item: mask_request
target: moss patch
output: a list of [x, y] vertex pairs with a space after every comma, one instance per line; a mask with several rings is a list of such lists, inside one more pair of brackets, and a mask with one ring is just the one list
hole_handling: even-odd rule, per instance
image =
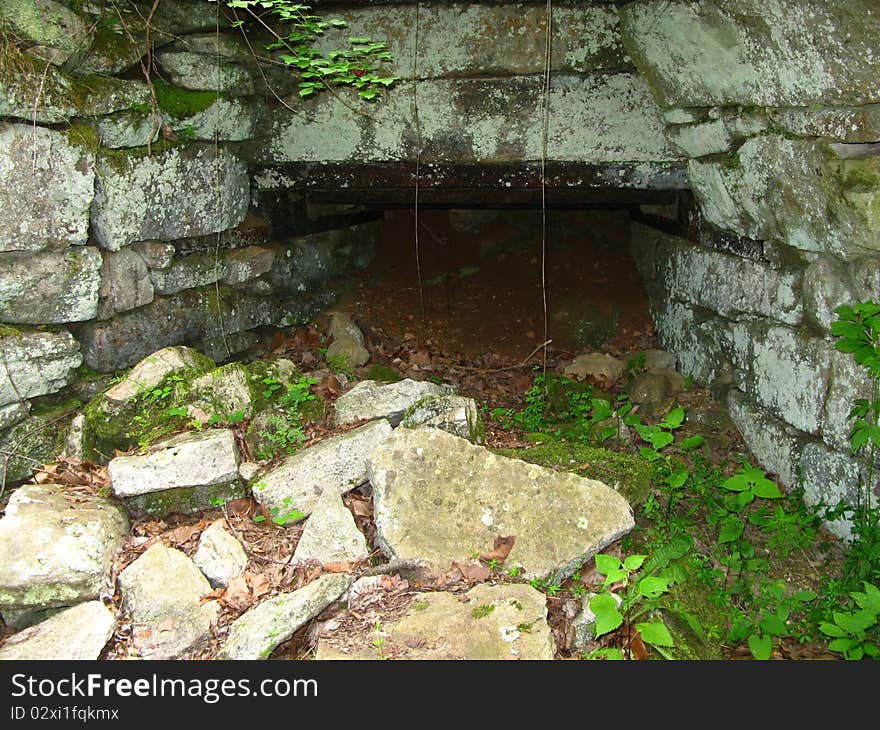
[[178, 488], [149, 493], [125, 499], [126, 508], [134, 517], [144, 513], [156, 517], [160, 517], [175, 513], [189, 514], [209, 508], [219, 501], [225, 502], [247, 496], [245, 487], [239, 480], [228, 484]]
[[368, 371], [366, 379], [373, 380], [385, 383], [390, 383], [402, 381], [402, 376], [395, 369], [382, 365], [372, 365]]
[[573, 472], [583, 477], [601, 481], [620, 492], [631, 504], [636, 505], [643, 503], [650, 491], [654, 468], [647, 461], [605, 449], [557, 439], [541, 435], [543, 440], [532, 447], [519, 449], [493, 449], [495, 453], [539, 465]]
[[159, 80], [154, 80], [154, 87], [159, 108], [177, 119], [183, 119], [194, 116], [210, 107], [219, 97], [219, 93], [215, 91], [196, 91], [184, 89]]

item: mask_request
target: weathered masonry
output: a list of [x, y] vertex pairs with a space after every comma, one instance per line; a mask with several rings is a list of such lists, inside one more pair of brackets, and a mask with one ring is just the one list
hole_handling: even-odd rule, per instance
[[[0, 7], [0, 171], [5, 182], [0, 194], [0, 428], [7, 445], [30, 418], [31, 399], [64, 390], [82, 377], [83, 366], [102, 373], [124, 368], [163, 345], [187, 343], [222, 361], [249, 345], [258, 326], [302, 323], [334, 299], [334, 277], [367, 264], [377, 241], [370, 206], [410, 205], [416, 191], [425, 205], [627, 204], [643, 212], [632, 228], [631, 250], [651, 297], [654, 321], [664, 346], [678, 355], [683, 373], [725, 391], [731, 413], [757, 459], [787, 487], [803, 486], [808, 501], [854, 499], [867, 466], [849, 455], [849, 412], [855, 400], [871, 393], [867, 376], [834, 346], [830, 331], [836, 306], [880, 297], [880, 13], [875, 0], [650, 0], [553, 3], [549, 50], [546, 0], [513, 2], [313, 2], [314, 11], [348, 20], [347, 34], [386, 39], [396, 59], [388, 71], [402, 79], [377, 102], [367, 104], [344, 92], [301, 100], [286, 69], [257, 62], [265, 40], [256, 31], [246, 40], [218, 5], [204, 0], [160, 1], [147, 29], [150, 2], [6, 1]], [[141, 62], [151, 60], [148, 85]], [[846, 523], [831, 526], [845, 537]]]

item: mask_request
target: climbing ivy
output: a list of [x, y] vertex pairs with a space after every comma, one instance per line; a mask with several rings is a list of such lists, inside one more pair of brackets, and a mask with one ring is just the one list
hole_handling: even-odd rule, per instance
[[[265, 46], [266, 50], [279, 52], [279, 60], [299, 74], [298, 92], [300, 97], [307, 97], [334, 86], [349, 86], [355, 88], [362, 99], [371, 100], [377, 98], [383, 89], [390, 87], [398, 80], [396, 76], [379, 73], [377, 65], [394, 60], [386, 44], [364, 37], [348, 37], [348, 49], [334, 50], [325, 56], [314, 44], [330, 28], [345, 28], [348, 23], [339, 19], [324, 19], [312, 13], [309, 5], [288, 0], [223, 0], [232, 11], [241, 10], [274, 36], [274, 40]], [[269, 24], [272, 19], [279, 20], [286, 30], [281, 33]], [[233, 27], [243, 27], [246, 19], [236, 18]]]

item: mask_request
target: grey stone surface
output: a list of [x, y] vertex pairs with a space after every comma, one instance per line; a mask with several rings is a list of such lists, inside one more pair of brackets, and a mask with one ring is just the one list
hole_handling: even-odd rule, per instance
[[[801, 471], [799, 484], [804, 490], [804, 501], [808, 506], [822, 504], [832, 507], [842, 501], [851, 504], [857, 504], [859, 495], [860, 471], [858, 463], [847, 454], [832, 450], [823, 444], [814, 442], [808, 444], [803, 448], [801, 460]], [[842, 518], [824, 522], [829, 530], [845, 541], [852, 540], [852, 521]]]
[[727, 402], [730, 415], [733, 421], [751, 452], [766, 471], [774, 475], [785, 489], [792, 489], [796, 487], [802, 450], [805, 444], [805, 436], [779, 420], [767, 410], [754, 404], [740, 391], [733, 389], [728, 393]]
[[0, 648], [0, 660], [17, 661], [97, 660], [114, 632], [116, 619], [109, 609], [100, 601], [86, 601], [61, 611], [41, 622], [16, 633], [5, 641]]
[[872, 380], [867, 369], [855, 362], [851, 354], [840, 352], [829, 347], [830, 382], [823, 413], [821, 435], [824, 442], [838, 451], [849, 452], [851, 447], [850, 434], [855, 421], [849, 416], [858, 399], [872, 399]]
[[818, 0], [730, 0], [721, 5], [707, 0], [687, 0], [674, 3], [629, 3], [621, 8], [621, 31], [628, 51], [636, 66], [646, 75], [664, 105], [685, 107], [726, 105], [782, 107], [813, 105], [854, 105], [876, 102], [880, 95], [874, 60], [875, 38], [880, 28], [880, 16], [872, 0], [855, 0], [844, 3], [829, 3]]
[[6, 405], [42, 395], [56, 392], [71, 382], [74, 377], [74, 370], [82, 364], [82, 357], [76, 341], [69, 332], [30, 332], [18, 334], [8, 334], [0, 338], [0, 349], [5, 366], [0, 369], [0, 405]]
[[252, 488], [254, 497], [269, 508], [289, 509], [294, 508], [307, 515], [311, 513], [323, 492], [332, 490], [339, 496], [367, 480], [366, 461], [370, 455], [392, 432], [391, 426], [383, 418], [342, 434], [325, 439], [288, 457], [276, 467], [265, 473]]
[[252, 418], [254, 411], [254, 395], [251, 390], [250, 379], [247, 370], [241, 363], [233, 362], [215, 369], [197, 378], [192, 382], [188, 408], [192, 416], [199, 420], [216, 416], [227, 421], [232, 414], [239, 413], [246, 418]]
[[367, 472], [373, 489], [375, 521], [380, 545], [389, 559], [425, 558], [434, 572], [446, 572], [453, 561], [465, 561], [475, 552], [490, 552], [498, 535], [515, 535], [515, 542], [505, 565], [522, 567], [526, 579], [537, 578], [559, 583], [592, 555], [630, 531], [634, 525], [631, 507], [621, 495], [601, 482], [492, 454], [489, 450], [438, 429], [408, 429], [400, 425], [367, 461]]
[[224, 254], [224, 264], [226, 272], [223, 278], [224, 283], [230, 285], [239, 285], [249, 281], [269, 272], [272, 268], [275, 258], [275, 250], [266, 247], [256, 246], [251, 246], [232, 250]]
[[50, 0], [7, 0], [0, 7], [0, 21], [19, 38], [44, 50], [46, 54], [40, 55], [55, 64], [60, 65], [66, 62], [73, 56], [84, 51], [92, 41], [84, 23], [78, 15], [61, 3]]
[[205, 109], [192, 115], [179, 119], [169, 119], [170, 126], [176, 132], [185, 134], [187, 139], [211, 141], [215, 140], [238, 142], [256, 137], [259, 133], [259, 126], [266, 114], [265, 104], [260, 97], [238, 97], [228, 98], [221, 96]]
[[96, 598], [103, 591], [115, 556], [128, 533], [129, 523], [124, 510], [110, 500], [82, 494], [58, 485], [23, 485], [12, 493], [0, 523], [0, 609], [39, 609], [71, 605]]
[[164, 490], [226, 484], [237, 481], [239, 457], [234, 435], [230, 430], [217, 429], [195, 434], [182, 434], [157, 444], [146, 455], [119, 456], [109, 461], [108, 470], [114, 494], [120, 497], [131, 497]]
[[0, 128], [0, 177], [5, 181], [0, 193], [0, 251], [36, 251], [48, 248], [59, 248], [72, 244], [84, 244], [88, 238], [89, 212], [94, 195], [94, 157], [85, 148], [71, 143], [71, 138], [60, 132], [38, 126], [12, 123]]
[[327, 349], [327, 358], [344, 358], [346, 364], [350, 367], [360, 367], [366, 364], [370, 358], [370, 353], [365, 344], [363, 333], [347, 313], [339, 311], [330, 312], [330, 320], [329, 333], [333, 340]]
[[530, 661], [555, 659], [556, 647], [547, 618], [546, 597], [533, 587], [523, 584], [481, 585], [475, 586], [460, 597], [450, 592], [418, 592], [404, 615], [381, 621], [379, 626], [358, 636], [355, 643], [350, 635], [342, 645], [334, 642], [332, 636], [319, 639], [315, 660], [335, 660], [350, 659], [373, 660], [384, 658], [398, 660], [519, 660]]
[[100, 301], [100, 318], [107, 318], [119, 312], [127, 311], [150, 303], [154, 297], [154, 290], [147, 266], [142, 256], [130, 248], [126, 248], [117, 252], [106, 252], [103, 257], [103, 264], [101, 272]]
[[247, 567], [248, 559], [247, 555], [239, 540], [226, 529], [224, 520], [217, 520], [202, 532], [196, 552], [193, 557], [194, 562], [208, 580], [212, 587], [216, 588], [227, 585], [231, 579], [242, 574]]
[[93, 247], [72, 247], [56, 253], [52, 252], [24, 255], [13, 253], [0, 253], [0, 321], [23, 324], [55, 324], [84, 321], [95, 317], [98, 309], [98, 297], [101, 280], [102, 257], [100, 251]]
[[217, 622], [219, 607], [216, 600], [201, 601], [202, 597], [211, 592], [211, 585], [192, 561], [181, 551], [155, 543], [121, 572], [118, 579], [123, 609], [131, 620], [133, 644], [143, 659], [158, 660], [187, 658], [210, 638], [212, 626]]
[[177, 293], [184, 290], [201, 287], [217, 282], [226, 276], [227, 270], [223, 258], [212, 254], [194, 254], [175, 257], [168, 267], [150, 270], [150, 277], [155, 291], [161, 295], [168, 295]]
[[478, 444], [483, 443], [484, 428], [475, 399], [457, 395], [432, 395], [421, 399], [406, 410], [401, 423], [408, 428], [425, 427], [438, 428]]
[[123, 378], [104, 393], [104, 399], [113, 406], [129, 402], [144, 392], [160, 384], [164, 378], [177, 371], [192, 369], [206, 369], [212, 365], [202, 354], [192, 348], [184, 346], [170, 346], [156, 351], [137, 363]]
[[131, 244], [130, 248], [139, 254], [150, 269], [164, 269], [171, 265], [175, 254], [175, 245], [159, 241], [142, 241]]
[[821, 429], [823, 405], [828, 391], [830, 374], [830, 346], [825, 341], [807, 336], [788, 328], [757, 323], [735, 323], [733, 330], [733, 362], [737, 369], [737, 385], [758, 404], [772, 412], [776, 417], [802, 431], [817, 435]]
[[352, 514], [336, 490], [326, 489], [319, 498], [307, 520], [294, 552], [294, 560], [315, 560], [322, 563], [356, 562], [365, 559], [370, 551], [364, 535], [358, 528]]
[[830, 334], [832, 323], [837, 320], [836, 308], [845, 304], [851, 304], [856, 301], [849, 280], [847, 266], [841, 261], [831, 256], [820, 256], [804, 270], [802, 286], [805, 318], [808, 323], [826, 335]]
[[212, 147], [192, 144], [185, 147], [174, 147], [150, 156], [134, 151], [106, 151], [99, 155], [96, 164], [97, 184], [94, 204], [91, 210], [92, 233], [102, 246], [110, 250], [117, 250], [130, 243], [149, 239], [170, 240], [219, 232], [234, 227], [243, 220], [249, 203], [249, 182], [245, 165], [239, 158], [223, 149], [216, 151]]
[[248, 95], [255, 93], [254, 75], [246, 68], [239, 64], [220, 60], [204, 54], [187, 51], [163, 50], [156, 54], [158, 60], [173, 84], [187, 89], [221, 91], [231, 94]]
[[100, 117], [90, 122], [97, 131], [102, 146], [106, 148], [115, 149], [140, 147], [154, 142], [158, 139], [162, 126], [167, 123], [166, 115], [157, 108], [155, 117], [149, 112], [135, 111], [124, 111]]
[[230, 627], [228, 637], [217, 654], [217, 660], [248, 660], [267, 659], [275, 648], [292, 636], [294, 632], [343, 595], [352, 583], [351, 576], [344, 574], [326, 574], [292, 592], [283, 593], [264, 601], [235, 620]]
[[652, 301], [651, 313], [659, 339], [664, 348], [676, 354], [679, 361], [679, 371], [694, 378], [697, 382], [708, 385], [723, 373], [732, 349], [732, 335], [729, 322], [717, 317], [711, 317], [691, 306], [675, 302], [655, 305]]
[[786, 108], [769, 110], [768, 114], [773, 123], [793, 134], [803, 137], [820, 137], [845, 143], [873, 142], [880, 138], [880, 103], [856, 107], [804, 108]]
[[379, 418], [386, 418], [393, 427], [401, 423], [405, 410], [426, 396], [449, 394], [449, 388], [427, 381], [416, 381], [408, 378], [397, 382], [388, 384], [370, 380], [361, 381], [334, 401], [335, 421], [338, 426], [360, 420], [369, 420]]

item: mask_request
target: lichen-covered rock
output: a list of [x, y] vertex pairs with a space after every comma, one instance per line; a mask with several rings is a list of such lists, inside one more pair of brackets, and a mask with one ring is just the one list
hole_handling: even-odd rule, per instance
[[170, 265], [164, 268], [150, 270], [150, 277], [154, 288], [157, 293], [163, 295], [175, 294], [183, 290], [201, 287], [217, 282], [225, 276], [227, 272], [224, 260], [212, 254], [195, 254], [174, 258]]
[[169, 240], [218, 232], [235, 226], [243, 220], [249, 204], [249, 184], [246, 167], [240, 159], [223, 149], [216, 151], [211, 147], [191, 145], [185, 147], [174, 147], [148, 156], [140, 152], [124, 151], [105, 151], [98, 156], [96, 167], [97, 180], [95, 200], [90, 213], [94, 236], [101, 245], [110, 250], [118, 250], [131, 242], [152, 239]]
[[830, 335], [832, 325], [837, 318], [836, 308], [842, 305], [847, 305], [856, 301], [845, 264], [839, 260], [828, 256], [820, 256], [808, 266], [804, 272], [802, 285], [805, 320], [824, 335]]
[[183, 346], [171, 346], [156, 351], [136, 364], [122, 379], [103, 394], [103, 398], [110, 404], [115, 407], [128, 402], [150, 389], [158, 385], [171, 373], [184, 370], [208, 370], [214, 368], [214, 363], [194, 349]]
[[175, 255], [176, 251], [174, 244], [158, 241], [142, 241], [131, 244], [130, 249], [136, 251], [142, 258], [149, 269], [164, 269], [171, 265]]
[[203, 531], [199, 539], [199, 544], [193, 559], [196, 565], [202, 572], [213, 587], [226, 586], [231, 579], [242, 574], [247, 566], [248, 560], [247, 555], [238, 539], [225, 529], [223, 520], [218, 520]]
[[[0, 7], [0, 21], [18, 37], [25, 40], [38, 48], [39, 57], [58, 65], [64, 64], [73, 56], [84, 51], [90, 43], [90, 38], [85, 25], [78, 15], [60, 3], [53, 0], [7, 0]], [[37, 55], [32, 48], [31, 53]]]
[[227, 285], [240, 285], [269, 272], [272, 268], [275, 258], [275, 250], [260, 246], [249, 246], [244, 248], [237, 249], [227, 252], [224, 256], [224, 263], [226, 272], [222, 280]]
[[75, 370], [83, 363], [78, 344], [69, 332], [28, 332], [18, 333], [12, 332], [0, 336], [0, 349], [6, 367], [0, 369], [0, 406], [43, 395], [56, 392], [71, 382], [75, 376]]
[[99, 318], [108, 318], [117, 313], [130, 310], [150, 303], [154, 297], [154, 289], [147, 266], [143, 258], [134, 250], [128, 248], [115, 252], [104, 252], [101, 274], [101, 285], [99, 290], [100, 302]]
[[4, 453], [4, 458], [0, 463], [0, 478], [5, 478], [6, 482], [12, 484], [31, 478], [40, 466], [54, 461], [63, 453], [69, 453], [66, 435], [76, 412], [68, 405], [36, 415], [30, 415], [0, 434], [0, 452]]
[[[218, 429], [195, 434], [184, 433], [154, 445], [146, 455], [120, 456], [109, 461], [108, 472], [114, 494], [125, 499], [140, 498], [131, 503], [140, 509], [156, 515], [165, 514], [176, 511], [185, 513], [210, 507], [212, 499], [218, 492], [204, 488], [216, 487], [222, 490], [238, 485], [238, 468], [239, 456], [234, 434], [226, 429]], [[154, 493], [172, 491], [171, 495], [158, 495]]]
[[247, 369], [240, 363], [233, 362], [210, 371], [192, 381], [188, 408], [193, 417], [202, 420], [214, 417], [226, 422], [235, 414], [248, 419], [253, 416], [256, 396], [251, 387], [251, 382]]
[[202, 602], [202, 598], [212, 590], [209, 582], [192, 561], [181, 551], [156, 543], [119, 574], [119, 586], [122, 597], [122, 606], [132, 622], [132, 640], [142, 659], [183, 659], [209, 639], [212, 627], [220, 613], [216, 599]]
[[837, 159], [831, 150], [819, 142], [788, 139], [778, 135], [768, 134], [751, 139], [743, 144], [734, 155], [724, 159], [690, 160], [689, 173], [694, 192], [705, 218], [714, 225], [742, 236], [758, 240], [775, 239], [800, 250], [832, 253], [845, 258], [852, 258], [867, 250], [876, 251], [879, 245], [875, 233], [865, 222], [870, 218], [870, 205], [862, 198], [847, 197], [847, 189], [864, 190], [868, 195], [880, 185], [880, 176], [863, 178], [862, 171], [848, 175], [845, 168], [851, 161]]
[[334, 403], [336, 425], [340, 425], [357, 421], [384, 418], [394, 427], [402, 421], [405, 410], [427, 396], [450, 394], [450, 388], [427, 381], [416, 381], [408, 378], [397, 382], [388, 384], [370, 380], [360, 381], [350, 390], [338, 397]]
[[229, 97], [219, 96], [206, 108], [188, 115], [170, 119], [169, 123], [173, 130], [185, 133], [188, 139], [202, 140], [241, 141], [251, 139], [259, 134], [259, 126], [265, 116], [266, 108], [258, 97]]
[[186, 51], [171, 50], [162, 50], [157, 55], [157, 59], [167, 73], [172, 83], [185, 89], [218, 91], [246, 96], [254, 93], [255, 87], [253, 74], [246, 68], [234, 62], [222, 61], [208, 55]]
[[357, 643], [347, 636], [345, 645], [339, 646], [332, 635], [319, 639], [315, 660], [346, 659], [442, 660], [551, 660], [555, 658], [556, 647], [547, 618], [547, 606], [544, 594], [527, 584], [502, 584], [498, 585], [477, 585], [462, 596], [449, 592], [432, 592], [418, 593], [402, 616], [384, 620], [374, 630], [357, 635]]
[[365, 344], [363, 333], [347, 313], [336, 311], [330, 314], [330, 322], [329, 333], [333, 340], [327, 349], [327, 358], [344, 358], [345, 364], [350, 367], [361, 367], [369, 361], [370, 353]]
[[275, 648], [288, 639], [302, 626], [343, 595], [352, 583], [351, 576], [344, 574], [326, 574], [292, 592], [283, 593], [266, 600], [243, 614], [230, 625], [228, 637], [219, 650], [216, 658], [222, 660], [248, 660], [267, 659]]
[[311, 513], [323, 491], [332, 490], [339, 496], [367, 480], [366, 461], [370, 455], [391, 433], [391, 427], [385, 419], [372, 422], [353, 430], [321, 441], [286, 458], [281, 464], [264, 474], [252, 487], [254, 497], [270, 509], [274, 508], [285, 511], [295, 509], [307, 516]]
[[100, 117], [89, 122], [96, 128], [102, 147], [112, 149], [141, 147], [156, 141], [163, 125], [167, 123], [166, 115], [158, 108], [155, 116], [148, 112], [136, 111], [124, 111]]
[[757, 315], [789, 324], [799, 324], [804, 314], [800, 296], [800, 272], [793, 270], [781, 270], [745, 258], [707, 249], [649, 227], [633, 223], [631, 229], [630, 246], [641, 270], [664, 292], [664, 299], [676, 299], [711, 310], [729, 319], [735, 319], [744, 314]]
[[729, 0], [722, 4], [705, 0], [687, 0], [674, 3], [628, 3], [620, 9], [622, 37], [631, 58], [666, 106], [748, 106], [793, 107], [823, 104], [828, 106], [865, 104], [880, 100], [880, 81], [876, 76], [875, 40], [880, 28], [880, 14], [873, 0], [854, 0], [844, 3], [829, 3], [818, 0]]
[[409, 428], [424, 427], [438, 428], [478, 444], [483, 444], [485, 428], [474, 399], [456, 395], [439, 395], [437, 396], [427, 396], [408, 408], [404, 414], [401, 424]]
[[500, 456], [453, 435], [437, 429], [408, 429], [400, 425], [373, 453], [367, 462], [367, 472], [373, 488], [375, 519], [379, 543], [390, 559], [424, 558], [437, 573], [448, 570], [452, 562], [465, 560], [475, 552], [490, 552], [498, 535], [515, 535], [515, 542], [505, 564], [522, 567], [525, 577], [558, 582], [573, 573], [577, 567], [607, 545], [629, 532], [634, 525], [632, 511], [626, 499], [602, 482]]
[[294, 560], [315, 560], [322, 563], [353, 563], [365, 559], [369, 554], [370, 550], [364, 535], [358, 528], [352, 514], [336, 490], [327, 489], [322, 493], [307, 520], [294, 552]]
[[12, 493], [0, 524], [0, 609], [38, 609], [70, 605], [97, 598], [104, 588], [114, 558], [128, 533], [129, 523], [124, 511], [116, 504], [104, 498], [79, 493], [60, 485], [24, 485]]
[[735, 323], [733, 330], [733, 362], [737, 369], [737, 385], [758, 404], [769, 410], [778, 418], [802, 431], [816, 435], [820, 432], [823, 416], [823, 406], [828, 392], [832, 346], [823, 340], [806, 336], [795, 330], [765, 323]]
[[[829, 506], [834, 506], [841, 502], [851, 505], [859, 503], [859, 493], [864, 480], [864, 476], [857, 461], [848, 454], [833, 450], [819, 442], [813, 442], [805, 445], [802, 452], [798, 485], [803, 488], [803, 497], [806, 505], [811, 506], [822, 504]], [[853, 538], [852, 521], [843, 517], [833, 520], [826, 520], [825, 525], [834, 534], [847, 542]], [[874, 497], [872, 507], [878, 506]]]
[[0, 251], [37, 251], [47, 248], [61, 248], [73, 244], [84, 244], [88, 238], [89, 212], [94, 195], [95, 172], [93, 154], [81, 146], [74, 144], [61, 132], [37, 126], [21, 124], [9, 124], [0, 129], [0, 176], [5, 181], [0, 196]]
[[56, 613], [42, 622], [18, 632], [6, 640], [0, 648], [0, 660], [30, 661], [35, 660], [51, 661], [58, 660], [97, 660], [112, 635], [116, 625], [116, 619], [109, 609], [100, 601], [86, 601]]
[[98, 295], [101, 282], [102, 255], [96, 247], [75, 247], [56, 253], [52, 252], [23, 255], [12, 253], [0, 253], [0, 320], [5, 322], [31, 324], [56, 324], [89, 320], [96, 316], [98, 308]]

